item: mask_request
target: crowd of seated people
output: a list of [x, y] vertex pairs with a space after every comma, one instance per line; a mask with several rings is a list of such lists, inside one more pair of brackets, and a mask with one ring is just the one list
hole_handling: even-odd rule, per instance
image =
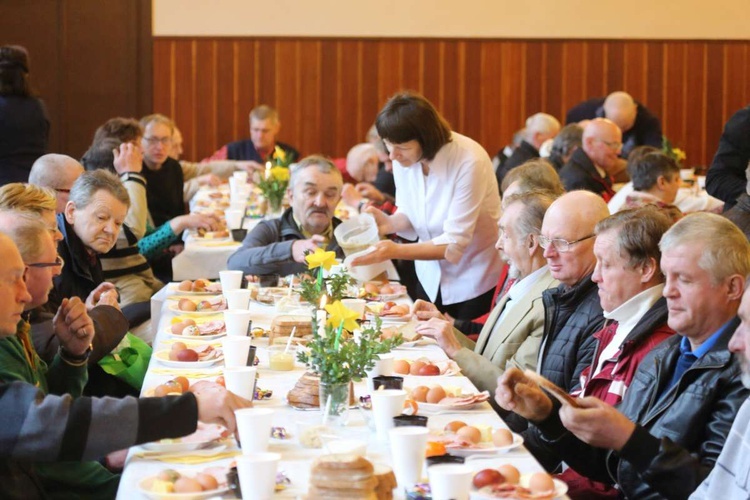
[[[172, 259], [183, 248], [183, 231], [217, 228], [217, 217], [189, 212], [188, 202], [202, 186], [219, 186], [238, 169], [247, 172], [251, 184], [280, 151], [292, 160], [287, 207], [279, 217], [261, 221], [250, 231], [226, 264], [248, 275], [290, 275], [306, 271], [305, 255], [321, 247], [344, 256], [333, 231], [342, 221], [334, 215], [339, 202], [374, 217], [383, 240], [355, 266], [394, 259], [413, 298], [417, 333], [434, 339], [478, 389], [492, 392], [492, 407], [512, 429], [523, 434], [526, 446], [545, 468], [567, 482], [571, 498], [748, 498], [747, 430], [750, 413], [750, 292], [745, 292], [750, 266], [750, 243], [742, 229], [750, 227], [750, 195], [733, 185], [749, 186], [747, 108], [727, 123], [708, 183], [732, 210], [725, 218], [715, 213], [723, 206], [680, 197], [681, 178], [678, 165], [661, 150], [661, 126], [654, 114], [624, 91], [587, 101], [570, 110], [562, 129], [557, 118], [542, 112], [529, 116], [514, 145], [495, 166], [479, 143], [454, 131], [425, 97], [406, 91], [388, 100], [363, 144], [353, 144], [345, 159], [335, 162], [320, 154], [301, 157], [295, 148], [277, 140], [282, 127], [277, 111], [265, 104], [249, 112], [250, 137], [231, 142], [200, 163], [183, 160], [183, 136], [171, 118], [155, 113], [139, 119], [112, 117], [93, 132], [92, 143], [80, 160], [52, 152], [34, 161], [26, 183], [10, 182], [0, 186], [0, 400], [6, 410], [0, 420], [0, 472], [4, 494], [14, 498], [113, 498], [117, 491], [122, 450], [135, 444], [193, 433], [198, 421], [219, 422], [234, 430], [233, 410], [252, 404], [209, 382], [195, 383], [185, 395], [137, 400], [139, 390], [104, 372], [100, 365], [132, 331], [154, 340], [148, 322], [150, 297], [171, 280]], [[615, 181], [631, 181], [616, 196]]]

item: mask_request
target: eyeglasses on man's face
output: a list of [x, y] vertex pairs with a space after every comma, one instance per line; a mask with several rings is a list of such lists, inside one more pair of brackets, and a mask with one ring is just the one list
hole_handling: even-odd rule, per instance
[[144, 137], [143, 140], [150, 146], [154, 146], [160, 144], [167, 146], [171, 145], [172, 141], [172, 137], [156, 137], [152, 136], [150, 137]]
[[26, 268], [38, 268], [59, 267], [64, 267], [64, 260], [58, 255], [54, 262], [42, 262], [26, 264]]
[[600, 142], [606, 145], [606, 146], [614, 151], [618, 151], [622, 148], [623, 144], [622, 142], [612, 141], [606, 141], [602, 139], [596, 139]]
[[585, 237], [572, 241], [568, 241], [564, 239], [560, 238], [551, 238], [551, 239], [541, 235], [539, 237], [539, 242], [541, 247], [546, 250], [551, 246], [559, 253], [565, 253], [570, 251], [572, 246], [578, 243], [591, 238], [595, 237], [595, 234], [591, 234]]

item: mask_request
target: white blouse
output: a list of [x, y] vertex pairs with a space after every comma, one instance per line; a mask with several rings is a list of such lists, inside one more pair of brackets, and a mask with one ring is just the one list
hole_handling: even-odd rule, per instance
[[498, 186], [489, 156], [480, 145], [468, 137], [452, 132], [452, 141], [441, 148], [430, 164], [428, 175], [424, 176], [420, 163], [405, 167], [394, 160], [393, 166], [398, 212], [406, 215], [413, 229], [398, 233], [404, 238], [421, 242], [432, 242], [437, 245], [448, 245], [445, 259], [432, 261], [420, 260], [415, 261], [416, 273], [423, 288], [433, 303], [440, 289], [443, 304], [448, 305], [472, 299], [494, 288], [501, 270], [501, 260], [494, 246], [498, 236], [497, 222], [500, 216], [501, 208]]

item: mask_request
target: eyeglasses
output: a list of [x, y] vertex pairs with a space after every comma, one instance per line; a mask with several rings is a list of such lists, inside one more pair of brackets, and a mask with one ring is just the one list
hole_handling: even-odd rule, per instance
[[611, 149], [616, 151], [621, 149], [623, 145], [623, 142], [607, 141], [600, 139], [596, 139], [600, 142], [604, 144]]
[[143, 140], [150, 146], [154, 146], [160, 143], [166, 146], [171, 144], [172, 142], [172, 138], [170, 137], [161, 137], [163, 138], [155, 137], [144, 137]]
[[546, 250], [551, 244], [557, 252], [561, 253], [565, 253], [571, 251], [571, 246], [582, 241], [595, 237], [595, 234], [592, 234], [573, 241], [568, 241], [561, 238], [555, 238], [551, 239], [541, 235], [539, 235], [539, 242], [541, 247]]
[[39, 262], [41, 263], [36, 263], [26, 264], [26, 268], [38, 268], [59, 267], [63, 267], [65, 263], [63, 259], [58, 255], [55, 260], [55, 262], [47, 263]]
[[70, 189], [58, 188], [54, 188], [54, 191], [61, 193], [70, 193], [71, 191]]

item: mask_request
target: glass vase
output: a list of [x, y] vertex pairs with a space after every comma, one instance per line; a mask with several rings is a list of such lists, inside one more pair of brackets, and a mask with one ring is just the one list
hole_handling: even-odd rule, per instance
[[268, 193], [266, 196], [267, 206], [266, 215], [265, 219], [272, 219], [281, 217], [283, 210], [283, 192], [279, 195]]
[[350, 382], [328, 383], [321, 381], [319, 388], [319, 398], [324, 422], [329, 425], [345, 426], [347, 421], [350, 396]]

